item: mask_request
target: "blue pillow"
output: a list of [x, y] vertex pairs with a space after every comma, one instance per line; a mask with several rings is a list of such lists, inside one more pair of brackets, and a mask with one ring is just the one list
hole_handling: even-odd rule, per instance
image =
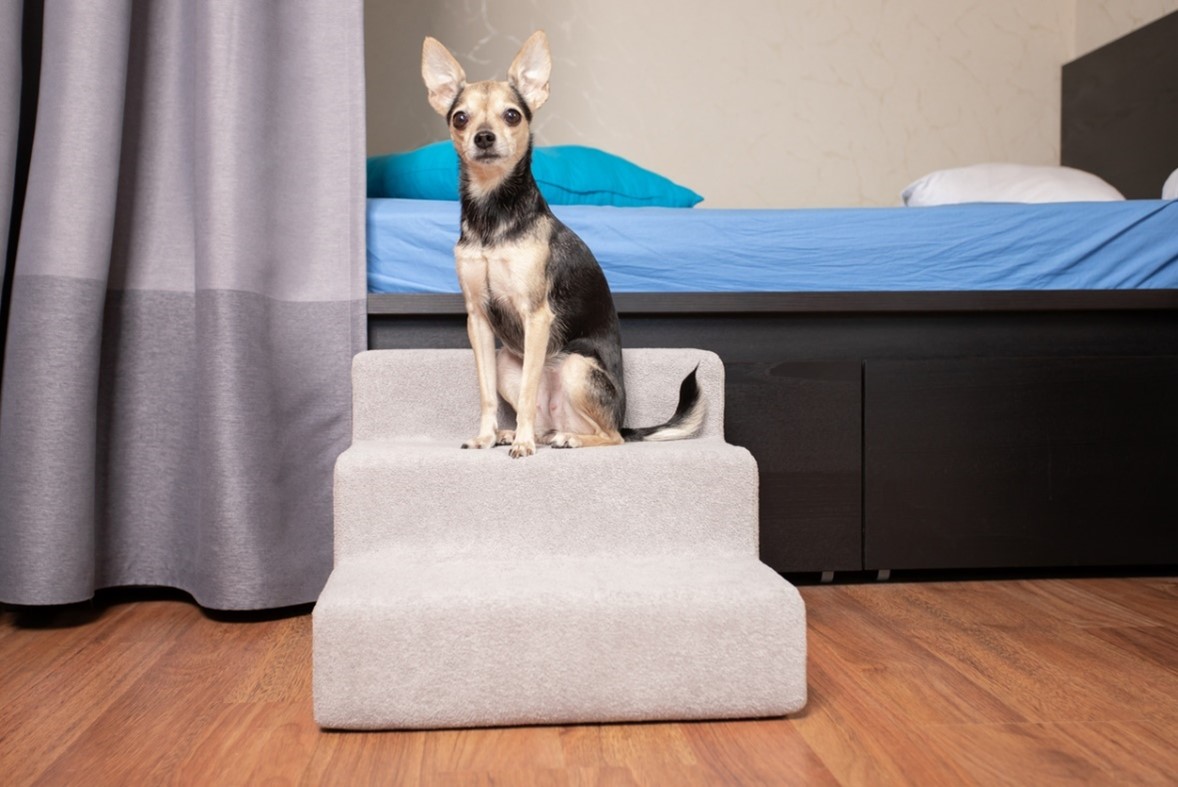
[[391, 198], [441, 200], [458, 200], [458, 159], [451, 142], [444, 141], [431, 144], [409, 152], [368, 157], [367, 162], [367, 197], [372, 198]]
[[[692, 207], [703, 199], [699, 194], [617, 156], [591, 147], [569, 145], [535, 148], [533, 152], [533, 174], [545, 199], [555, 205], [606, 205], [624, 207], [656, 206], [663, 207]], [[368, 197], [446, 200], [458, 200], [458, 159], [451, 143], [443, 140], [409, 152], [370, 157], [367, 161]]]

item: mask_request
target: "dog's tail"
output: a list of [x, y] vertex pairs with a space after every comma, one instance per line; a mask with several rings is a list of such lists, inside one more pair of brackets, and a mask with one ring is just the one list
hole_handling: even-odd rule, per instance
[[671, 419], [661, 425], [637, 428], [622, 428], [620, 432], [625, 442], [652, 441], [669, 441], [689, 438], [695, 436], [703, 426], [707, 411], [707, 406], [697, 379], [698, 365], [681, 383], [677, 408]]

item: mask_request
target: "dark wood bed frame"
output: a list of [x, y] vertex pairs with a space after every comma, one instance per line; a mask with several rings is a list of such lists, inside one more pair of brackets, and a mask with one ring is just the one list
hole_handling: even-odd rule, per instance
[[1159, 199], [1166, 176], [1178, 167], [1178, 29], [1178, 12], [1174, 12], [1062, 67], [1061, 133], [1061, 164], [1098, 174], [1131, 199]]
[[[783, 573], [905, 570], [1130, 568], [1171, 571], [1178, 563], [1178, 290], [1059, 292], [759, 293], [616, 294], [626, 346], [697, 347], [716, 351], [726, 363], [726, 433], [729, 441], [751, 449], [761, 473], [761, 558]], [[370, 347], [467, 347], [463, 306], [457, 295], [370, 295]], [[1102, 70], [1101, 59], [1112, 58], [1129, 81], [1148, 78], [1125, 67], [1124, 39], [1064, 66], [1064, 106], [1077, 111], [1068, 91], [1084, 91], [1086, 133], [1096, 135], [1100, 117], [1123, 117], [1106, 105], [1124, 96], [1108, 79], [1102, 104], [1088, 82], [1068, 75]], [[1178, 13], [1126, 37], [1166, 35], [1178, 41]], [[1149, 79], [1161, 71], [1178, 75], [1178, 54], [1169, 51], [1149, 65]], [[1062, 160], [1076, 163], [1066, 130]], [[1173, 166], [1174, 123], [1165, 141]], [[1171, 113], [1178, 104], [1178, 90], [1167, 92]]]

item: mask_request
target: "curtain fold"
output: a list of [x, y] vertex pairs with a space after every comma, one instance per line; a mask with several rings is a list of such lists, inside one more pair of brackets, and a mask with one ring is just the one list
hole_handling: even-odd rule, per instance
[[[40, 43], [0, 36], [4, 63], [23, 62], [11, 48], [40, 46], [40, 69], [34, 117], [3, 96], [1, 128], [33, 128], [27, 185], [14, 197], [24, 204], [7, 240], [15, 244], [0, 393], [0, 601], [21, 604], [65, 603], [89, 598], [98, 587], [157, 584], [187, 590], [202, 606], [254, 610], [315, 600], [331, 568], [331, 476], [334, 460], [350, 439], [350, 360], [365, 343], [364, 208], [364, 104], [361, 0], [134, 1], [55, 0], [44, 5]], [[0, 165], [17, 140], [5, 133]], [[25, 3], [23, 13], [40, 13], [39, 4]]]

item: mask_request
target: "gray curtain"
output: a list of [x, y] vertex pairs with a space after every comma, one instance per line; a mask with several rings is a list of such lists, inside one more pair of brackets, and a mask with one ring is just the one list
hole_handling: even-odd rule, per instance
[[211, 609], [255, 609], [309, 602], [317, 597], [331, 568], [331, 471], [336, 456], [350, 441], [350, 357], [364, 345], [364, 105], [362, 0], [50, 0], [6, 3], [0, 14], [0, 226], [9, 251], [5, 272], [3, 371], [0, 380], [0, 601], [17, 604], [65, 603], [88, 599], [98, 587], [142, 585], [180, 588]]

